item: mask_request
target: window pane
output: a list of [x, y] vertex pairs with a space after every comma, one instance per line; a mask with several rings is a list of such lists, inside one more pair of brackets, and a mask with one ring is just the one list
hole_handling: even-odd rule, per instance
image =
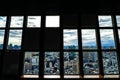
[[5, 30], [0, 30], [0, 49], [3, 49], [3, 45], [4, 39]]
[[117, 24], [118, 27], [120, 27], [120, 16], [116, 16]]
[[23, 73], [29, 75], [34, 75], [32, 74], [37, 75], [39, 74], [39, 52], [25, 52], [24, 63], [24, 69]]
[[23, 27], [23, 16], [12, 16], [11, 18], [11, 22], [10, 27]]
[[118, 66], [117, 56], [116, 52], [112, 51], [113, 52], [106, 52], [108, 51], [104, 52], [106, 51], [102, 52], [102, 57], [104, 70], [104, 74], [118, 74], [119, 73]]
[[79, 74], [79, 56], [78, 52], [64, 52], [64, 74]]
[[6, 21], [7, 17], [5, 16], [0, 16], [0, 27], [5, 27], [6, 25]]
[[98, 60], [98, 56], [97, 52], [83, 52], [83, 66], [84, 74], [99, 74], [99, 69]]
[[11, 49], [16, 50], [21, 49], [21, 45], [22, 35], [22, 30], [10, 30], [9, 34], [8, 43], [7, 49]]
[[120, 29], [118, 29], [119, 41], [120, 43]]
[[99, 22], [99, 27], [112, 27], [112, 21], [111, 16], [98, 16]]
[[67, 29], [63, 31], [64, 43], [64, 49], [78, 49], [78, 37], [77, 30], [71, 30]]
[[83, 30], [82, 31], [82, 48], [85, 49], [96, 49], [97, 48], [96, 43], [96, 34], [94, 29], [85, 29]]
[[101, 43], [102, 49], [115, 49], [116, 48], [115, 45], [113, 33], [113, 30], [103, 29], [100, 30]]
[[46, 27], [59, 27], [60, 25], [60, 17], [58, 16], [46, 16]]
[[56, 74], [60, 74], [60, 67], [59, 69], [60, 65], [60, 59], [59, 52], [45, 52], [45, 56], [44, 63], [45, 61], [44, 69], [45, 67], [44, 72], [44, 74], [52, 74], [50, 75]]
[[41, 25], [41, 16], [28, 16], [27, 28], [28, 27], [40, 27]]

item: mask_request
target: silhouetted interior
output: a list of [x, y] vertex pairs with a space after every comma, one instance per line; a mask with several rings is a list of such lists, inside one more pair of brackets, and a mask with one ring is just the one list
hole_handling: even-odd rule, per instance
[[[97, 15], [115, 15], [120, 14], [120, 4], [116, 2], [111, 2], [113, 3], [108, 2], [108, 3], [101, 0], [101, 1], [89, 2], [86, 0], [82, 2], [76, 1], [70, 1], [66, 2], [62, 1], [57, 1], [53, 2], [49, 1], [48, 2], [39, 0], [39, 1], [20, 2], [20, 1], [14, 3], [17, 3], [12, 5], [14, 6], [10, 6], [13, 4], [5, 5], [0, 5], [0, 16], [10, 16], [19, 15], [23, 16], [36, 15], [40, 16], [41, 15], [45, 16], [48, 15], [60, 15], [64, 16], [62, 18], [63, 21], [59, 22], [64, 26], [61, 27], [67, 29], [72, 28], [79, 28], [78, 24], [79, 25], [81, 25], [80, 27], [88, 28], [88, 24], [90, 28], [97, 26], [95, 23], [96, 23], [96, 21]], [[25, 51], [38, 51], [42, 49], [46, 51], [52, 51], [50, 50], [56, 51], [60, 50], [61, 46], [61, 36], [60, 28], [56, 29], [52, 29], [50, 28], [46, 29], [42, 28], [42, 30], [40, 29], [24, 29], [24, 32], [22, 44], [23, 44], [22, 51], [13, 51], [5, 50], [0, 52], [5, 54], [0, 54], [0, 75], [0, 80], [13, 80], [14, 78], [16, 80], [19, 79], [22, 74], [22, 71], [20, 71], [23, 67], [23, 61], [22, 59], [24, 58], [23, 53]], [[44, 43], [44, 46], [41, 47], [41, 43], [43, 45]], [[43, 27], [46, 24], [42, 24]], [[44, 35], [41, 35], [41, 33], [44, 33]], [[78, 20], [81, 21], [79, 24]], [[81, 19], [79, 18], [80, 16], [81, 18]], [[6, 4], [5, 2], [4, 4]], [[95, 14], [96, 16], [94, 16]], [[42, 61], [44, 61], [43, 59]], [[42, 62], [41, 64], [43, 64]], [[75, 80], [77, 80], [76, 78]], [[17, 4], [18, 3], [20, 4]]]

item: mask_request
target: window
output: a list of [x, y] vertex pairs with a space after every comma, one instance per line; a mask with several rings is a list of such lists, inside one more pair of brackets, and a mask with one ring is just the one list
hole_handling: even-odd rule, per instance
[[40, 27], [41, 25], [41, 16], [28, 16], [27, 27]]
[[113, 30], [109, 29], [100, 29], [100, 31], [101, 43], [102, 49], [115, 49], [116, 48], [114, 39]]
[[5, 16], [0, 16], [0, 28], [3, 27], [7, 26], [6, 25], [6, 21], [7, 17]]
[[58, 16], [46, 16], [46, 27], [60, 27], [60, 17]]
[[20, 50], [21, 48], [22, 34], [22, 30], [10, 30], [9, 35], [8, 44], [7, 49], [12, 50]]
[[86, 75], [93, 74], [91, 75], [95, 74], [99, 74], [99, 66], [98, 62], [99, 64], [98, 60], [98, 56], [97, 52], [83, 52], [83, 66], [84, 74]]
[[78, 52], [64, 52], [64, 74], [66, 75], [67, 74], [71, 74], [76, 75], [74, 74], [79, 74], [79, 56]]
[[59, 77], [60, 71], [60, 59], [59, 52], [45, 52], [44, 65], [44, 75], [45, 73], [44, 78], [48, 78], [52, 76], [52, 78], [57, 78], [55, 77], [59, 78], [60, 76]]
[[82, 48], [85, 49], [97, 49], [96, 36], [95, 30], [93, 29], [82, 29]]
[[120, 27], [120, 16], [116, 16], [117, 26]]
[[112, 27], [112, 20], [111, 16], [98, 16], [99, 22], [99, 27]]
[[17, 28], [22, 27], [23, 27], [23, 16], [12, 16], [11, 18], [11, 22], [10, 27], [19, 27]]
[[0, 30], [0, 49], [3, 49], [4, 38], [5, 30]]
[[[39, 75], [39, 52], [25, 52], [24, 63], [24, 70], [23, 71], [24, 77], [31, 76], [36, 77]], [[36, 76], [34, 76], [34, 75], [35, 75]]]
[[78, 37], [77, 33], [77, 30], [73, 29], [73, 30], [68, 29], [64, 29], [63, 33], [64, 41], [64, 49], [78, 49], [78, 40], [77, 35]]

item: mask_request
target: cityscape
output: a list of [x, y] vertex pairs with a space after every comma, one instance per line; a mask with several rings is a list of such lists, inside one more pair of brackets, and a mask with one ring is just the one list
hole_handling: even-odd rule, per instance
[[104, 69], [104, 74], [118, 74], [119, 72], [118, 65], [117, 56], [116, 52], [112, 51], [112, 52], [105, 51], [107, 52], [102, 52], [103, 65]]
[[99, 69], [98, 60], [98, 56], [97, 52], [83, 52], [83, 68], [84, 74], [99, 74]]
[[29, 74], [34, 75], [32, 74], [36, 75], [39, 74], [39, 52], [25, 52], [24, 65], [24, 69], [23, 74], [24, 74], [31, 75]]
[[44, 63], [45, 64], [44, 67], [44, 74], [60, 74], [60, 61], [59, 52], [45, 52], [45, 56]]
[[64, 52], [64, 74], [79, 74], [79, 53], [77, 52]]

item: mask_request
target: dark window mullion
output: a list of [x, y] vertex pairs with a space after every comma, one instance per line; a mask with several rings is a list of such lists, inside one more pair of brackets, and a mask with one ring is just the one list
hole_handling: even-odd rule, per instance
[[61, 39], [60, 44], [60, 78], [63, 80], [64, 78], [64, 49], [63, 51], [64, 46], [63, 48], [64, 44], [63, 46], [64, 40], [63, 42], [64, 39], [63, 34], [64, 36], [63, 29], [64, 31], [63, 20], [64, 19], [62, 13], [60, 16], [60, 41]]
[[41, 39], [40, 42], [40, 49], [39, 62], [39, 78], [44, 78], [44, 57], [45, 53], [44, 48], [44, 36], [45, 38], [44, 34], [45, 30], [44, 31], [45, 27], [45, 20], [46, 22], [45, 18], [45, 14], [42, 14], [41, 17], [41, 28], [40, 32], [41, 30], [40, 35], [41, 36], [40, 39]]
[[82, 31], [81, 26], [82, 28], [81, 23], [81, 17], [80, 15], [78, 21], [79, 19], [78, 23], [79, 21], [78, 26], [78, 36], [77, 34], [78, 38], [78, 42], [79, 52], [79, 69], [80, 77], [83, 78], [84, 77], [83, 64], [83, 56], [82, 43], [82, 34], [81, 29]]
[[103, 70], [103, 65], [102, 56], [101, 45], [100, 32], [99, 23], [98, 19], [98, 15], [96, 15], [96, 24], [95, 22], [96, 26], [96, 37], [98, 49], [98, 54], [99, 66], [99, 74], [100, 78], [103, 78], [104, 73]]
[[21, 54], [19, 54], [20, 58], [19, 57], [20, 62], [19, 60], [20, 64], [21, 65], [23, 65], [19, 67], [19, 76], [25, 75], [23, 74], [24, 68], [23, 70], [24, 66], [24, 60], [25, 52], [23, 48], [24, 44], [23, 39], [24, 41], [24, 36], [26, 28], [27, 22], [27, 16], [25, 14], [23, 21], [23, 26], [21, 30], [22, 30], [22, 37], [21, 41], [22, 39], [21, 44]]

